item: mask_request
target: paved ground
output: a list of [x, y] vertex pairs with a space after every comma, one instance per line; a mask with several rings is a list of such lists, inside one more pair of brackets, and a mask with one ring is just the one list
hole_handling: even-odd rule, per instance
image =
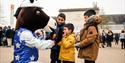
[[[125, 49], [120, 49], [120, 44], [116, 46], [116, 44], [115, 46], [113, 42], [113, 47], [111, 48], [100, 48], [98, 58], [96, 62], [97, 63], [125, 63]], [[10, 62], [13, 58], [13, 47], [0, 47], [0, 63], [10, 63]], [[39, 51], [40, 55], [39, 62], [42, 63], [49, 63], [50, 62], [49, 53], [50, 55], [50, 50], [41, 50]], [[84, 60], [82, 59], [78, 59], [77, 56], [77, 50], [76, 52], [76, 63], [84, 63]]]

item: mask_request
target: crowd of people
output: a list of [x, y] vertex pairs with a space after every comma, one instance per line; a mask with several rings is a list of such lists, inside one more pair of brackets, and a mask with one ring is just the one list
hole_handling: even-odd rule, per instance
[[13, 40], [14, 32], [15, 32], [14, 28], [11, 28], [11, 26], [6, 26], [4, 27], [0, 27], [0, 46], [11, 47], [13, 44]]
[[[124, 30], [120, 30], [122, 31], [118, 33], [114, 33], [110, 30], [102, 30], [101, 37], [101, 43], [102, 41], [101, 47], [103, 48], [108, 47], [112, 47], [112, 43], [115, 42], [115, 45], [117, 45], [121, 44], [121, 49], [125, 49], [125, 30], [123, 29]], [[106, 31], [107, 31], [107, 32], [106, 33]], [[120, 44], [120, 42], [121, 42], [121, 43]]]

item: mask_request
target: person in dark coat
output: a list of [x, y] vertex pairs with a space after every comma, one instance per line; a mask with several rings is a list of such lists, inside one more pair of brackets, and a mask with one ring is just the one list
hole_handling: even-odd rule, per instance
[[2, 36], [3, 32], [2, 31], [2, 27], [0, 27], [0, 46], [2, 46]]
[[102, 45], [103, 49], [105, 46], [106, 38], [106, 34], [105, 30], [102, 30]]
[[10, 26], [8, 26], [8, 28], [6, 32], [7, 42], [8, 45], [6, 46], [11, 47], [12, 43], [13, 32]]
[[115, 44], [118, 45], [119, 37], [119, 35], [120, 34], [116, 33], [114, 38], [115, 40]]
[[6, 27], [8, 26], [4, 26], [3, 31], [2, 29], [3, 33], [3, 37], [2, 35], [3, 39], [2, 37], [3, 46], [7, 46], [7, 40], [6, 33], [8, 28]]
[[57, 45], [57, 43], [61, 41], [63, 33], [63, 29], [65, 24], [66, 17], [64, 13], [60, 13], [57, 17], [56, 19], [57, 23], [57, 29], [55, 30], [55, 34], [54, 38], [55, 42], [55, 47], [54, 45], [51, 49], [50, 59], [51, 57], [51, 63], [61, 63], [61, 61], [59, 59], [60, 46]]
[[107, 47], [112, 47], [113, 36], [113, 32], [110, 30], [109, 29], [107, 36], [106, 40], [107, 38]]

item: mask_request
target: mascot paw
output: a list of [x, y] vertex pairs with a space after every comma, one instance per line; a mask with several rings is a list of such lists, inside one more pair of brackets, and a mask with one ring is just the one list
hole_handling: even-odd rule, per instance
[[50, 40], [46, 40], [44, 43], [43, 41], [44, 45], [43, 44], [42, 49], [50, 49], [55, 45], [54, 41]]

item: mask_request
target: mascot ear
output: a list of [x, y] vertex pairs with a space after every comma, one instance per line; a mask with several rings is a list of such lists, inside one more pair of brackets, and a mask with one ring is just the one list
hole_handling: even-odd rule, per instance
[[52, 29], [56, 29], [57, 25], [56, 21], [52, 18], [50, 18], [47, 25], [44, 27], [44, 30], [47, 32], [52, 32]]
[[35, 0], [23, 0], [20, 6], [23, 7], [33, 7], [31, 6], [41, 7], [39, 1]]
[[22, 8], [20, 7], [16, 10], [16, 14], [15, 12], [14, 17], [16, 17], [17, 18]]

